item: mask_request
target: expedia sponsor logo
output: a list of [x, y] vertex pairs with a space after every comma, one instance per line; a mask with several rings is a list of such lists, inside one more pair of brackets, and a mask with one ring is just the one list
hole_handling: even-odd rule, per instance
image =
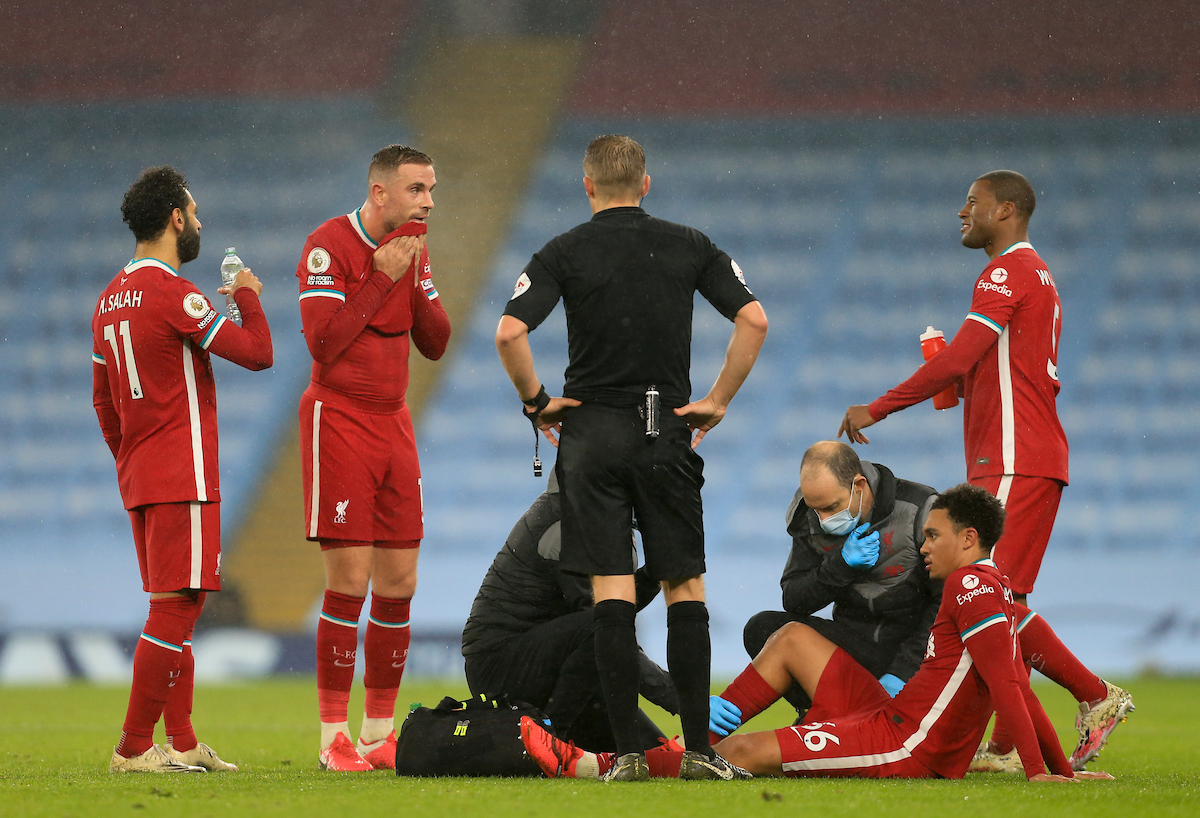
[[995, 593], [995, 588], [989, 585], [981, 585], [963, 594], [958, 594], [955, 599], [959, 605], [964, 605], [980, 595], [987, 594], [991, 594]]
[[1010, 298], [1013, 294], [1010, 288], [1003, 284], [998, 284], [987, 281], [980, 281], [977, 286], [977, 289], [988, 291], [993, 291], [999, 294]]
[[307, 280], [307, 286], [332, 286], [336, 283], [332, 275], [310, 275]]

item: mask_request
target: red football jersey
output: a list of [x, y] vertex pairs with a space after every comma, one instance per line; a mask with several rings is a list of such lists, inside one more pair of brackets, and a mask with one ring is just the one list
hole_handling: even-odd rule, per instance
[[1057, 289], [1047, 266], [1028, 242], [1019, 242], [991, 261], [977, 280], [967, 320], [976, 321], [998, 334], [998, 342], [987, 350], [965, 378], [964, 435], [968, 479], [1005, 474], [1052, 478], [1066, 483], [1068, 479], [1068, 444], [1056, 411], [1056, 397], [1060, 389], [1056, 365], [1062, 313]]
[[219, 502], [218, 439], [215, 387], [208, 348], [229, 322], [210, 303], [199, 288], [163, 262], [148, 258], [132, 261], [114, 278], [100, 296], [93, 315], [94, 403], [105, 427], [104, 411], [111, 407], [119, 418], [119, 447], [116, 452], [116, 465], [121, 494], [126, 508], [155, 503], [192, 501]]
[[408, 382], [409, 335], [427, 358], [436, 359], [444, 352], [449, 336], [449, 322], [432, 281], [429, 258], [426, 249], [400, 280], [394, 283], [384, 274], [374, 270], [373, 256], [379, 245], [365, 232], [357, 211], [325, 222], [309, 236], [297, 271], [302, 321], [309, 349], [313, 356], [312, 383], [385, 410], [396, 411], [403, 405]]
[[[962, 778], [983, 736], [994, 707], [994, 697], [983, 677], [1003, 678], [1010, 697], [1023, 682], [1016, 666], [1019, 655], [1011, 594], [1000, 572], [990, 559], [955, 570], [945, 581], [939, 613], [931, 630], [925, 658], [914, 676], [884, 710], [900, 730], [911, 730], [903, 746], [920, 762], [944, 777]], [[1030, 716], [1023, 704], [1017, 707], [1025, 713], [1024, 719], [1010, 719], [1014, 738], [1028, 769], [1039, 769], [1043, 762]], [[997, 641], [995, 631], [988, 632], [990, 650], [979, 649], [974, 656], [971, 650], [973, 639], [995, 627], [1005, 637]], [[1027, 680], [1019, 690], [1029, 689]]]

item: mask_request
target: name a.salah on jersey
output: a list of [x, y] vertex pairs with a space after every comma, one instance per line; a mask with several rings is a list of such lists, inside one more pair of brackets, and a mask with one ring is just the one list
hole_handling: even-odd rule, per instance
[[120, 308], [131, 307], [139, 307], [142, 299], [143, 291], [126, 290], [118, 293], [111, 294], [107, 300], [103, 299], [98, 303], [97, 315], [102, 315]]

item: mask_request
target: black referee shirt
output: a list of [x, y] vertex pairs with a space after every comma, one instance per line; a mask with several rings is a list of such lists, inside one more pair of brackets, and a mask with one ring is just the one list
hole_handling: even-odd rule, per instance
[[685, 405], [691, 400], [690, 365], [693, 295], [697, 291], [731, 321], [742, 307], [756, 299], [744, 283], [740, 267], [698, 230], [649, 216], [641, 207], [619, 207], [600, 211], [590, 221], [552, 239], [534, 256], [521, 275], [504, 313], [522, 321], [532, 330], [542, 323], [562, 298], [568, 327], [569, 362], [565, 375], [564, 396], [616, 407], [639, 405], [649, 384], [657, 385], [665, 409]]

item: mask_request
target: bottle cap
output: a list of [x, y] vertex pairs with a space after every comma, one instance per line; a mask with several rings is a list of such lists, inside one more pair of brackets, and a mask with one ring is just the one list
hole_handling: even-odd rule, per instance
[[226, 256], [227, 255], [234, 254], [237, 252], [236, 251], [235, 247], [227, 247], [225, 251]]
[[928, 326], [926, 332], [920, 335], [920, 340], [924, 341], [936, 338], [940, 338], [944, 337], [944, 333], [933, 328], [933, 326]]

